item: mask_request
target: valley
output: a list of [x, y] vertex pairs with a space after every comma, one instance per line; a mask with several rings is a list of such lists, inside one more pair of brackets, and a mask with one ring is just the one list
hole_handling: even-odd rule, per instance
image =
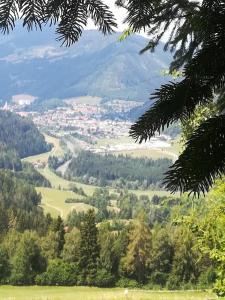
[[[225, 297], [224, 261], [225, 203], [225, 184], [222, 178], [224, 162], [220, 157], [224, 150], [224, 115], [217, 115], [219, 109], [211, 96], [220, 89], [222, 94], [222, 84], [209, 84], [209, 79], [213, 77], [213, 64], [202, 65], [202, 72], [191, 61], [191, 55], [196, 62], [204, 44], [198, 31], [202, 26], [207, 0], [196, 8], [192, 0], [170, 5], [164, 1], [149, 5], [148, 1], [116, 1], [116, 5], [132, 11], [126, 20], [130, 28], [122, 33], [113, 31], [115, 24], [111, 13], [102, 1], [64, 1], [23, 1], [19, 4], [15, 1], [2, 1], [0, 26], [3, 32], [13, 31], [7, 37], [1, 38], [0, 64], [2, 75], [0, 86], [0, 300], [70, 300], [74, 299], [101, 300], [166, 300], [213, 300], [217, 297]], [[161, 17], [173, 14], [177, 20], [168, 43], [161, 42], [161, 35], [151, 40], [145, 38], [142, 33], [143, 25], [154, 9], [158, 20], [151, 32], [160, 32]], [[104, 35], [95, 30], [83, 30], [89, 16]], [[44, 26], [41, 31], [33, 32], [33, 25], [41, 27], [38, 19], [50, 21], [50, 26]], [[193, 44], [189, 44], [189, 32], [193, 31]], [[221, 55], [220, 64], [216, 61], [216, 65], [223, 73]], [[171, 22], [164, 20], [165, 32]], [[56, 42], [53, 34], [55, 29], [58, 38]], [[197, 13], [192, 20], [193, 7]], [[64, 45], [59, 45], [58, 40], [65, 41]], [[207, 57], [207, 50], [202, 57]], [[194, 48], [199, 44], [198, 51]]]
[[[91, 207], [82, 202], [83, 197], [71, 191], [70, 188], [71, 184], [76, 184], [77, 188], [82, 188], [87, 195], [91, 196], [98, 187], [96, 186], [84, 184], [78, 182], [72, 181], [67, 180], [53, 172], [47, 165], [48, 159], [50, 156], [63, 157], [66, 150], [64, 147], [64, 150], [60, 144], [60, 139], [55, 137], [50, 136], [45, 133], [45, 139], [47, 143], [53, 144], [53, 148], [50, 152], [26, 158], [23, 160], [33, 164], [36, 169], [51, 183], [52, 188], [48, 188], [40, 187], [36, 190], [42, 194], [42, 203], [41, 205], [46, 213], [50, 213], [56, 217], [59, 215], [64, 218], [67, 217], [68, 213], [73, 209], [79, 212], [83, 211], [83, 212], [87, 211]], [[145, 195], [151, 197], [155, 195], [164, 196], [168, 195], [169, 193], [165, 191], [161, 190], [130, 190], [130, 192], [138, 196]], [[64, 201], [69, 198], [78, 198], [81, 200], [80, 203], [75, 205], [66, 203]], [[164, 153], [162, 150], [156, 148], [156, 150], [153, 148], [151, 151], [154, 158], [154, 151], [158, 151], [161, 158], [163, 157]], [[114, 193], [116, 190], [108, 187], [109, 193]], [[100, 139], [98, 143], [103, 145], [107, 142], [103, 138], [102, 143]], [[117, 140], [117, 142], [123, 141], [123, 139], [114, 140], [114, 144]], [[137, 156], [139, 156], [139, 150], [137, 150]], [[152, 155], [148, 153], [149, 156]]]

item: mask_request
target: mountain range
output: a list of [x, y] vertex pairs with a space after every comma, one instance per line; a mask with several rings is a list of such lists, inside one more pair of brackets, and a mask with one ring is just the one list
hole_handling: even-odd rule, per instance
[[142, 36], [134, 35], [128, 38], [124, 42], [119, 42], [120, 33], [116, 33], [109, 36], [104, 36], [97, 31], [93, 30], [85, 31], [82, 36], [79, 42], [69, 48], [61, 47], [56, 40], [52, 29], [46, 28], [41, 32], [28, 32], [24, 29], [19, 24], [13, 32], [6, 36], [0, 36], [0, 72], [1, 76], [0, 87], [0, 97], [3, 102], [9, 101], [17, 95], [25, 94], [37, 99], [50, 99], [54, 98], [61, 99], [88, 95], [101, 97], [106, 100], [115, 99], [134, 100], [144, 102], [149, 98], [149, 94], [167, 80], [161, 74], [162, 70], [167, 69], [171, 58], [170, 54], [163, 52], [163, 45], [161, 45], [155, 53], [147, 53], [140, 56], [139, 51], [147, 44], [148, 40]]

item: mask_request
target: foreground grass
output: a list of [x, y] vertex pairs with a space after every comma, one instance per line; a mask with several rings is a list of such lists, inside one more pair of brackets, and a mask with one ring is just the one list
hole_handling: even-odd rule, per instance
[[135, 291], [129, 291], [128, 296], [124, 296], [124, 289], [102, 289], [82, 287], [20, 287], [2, 286], [0, 289], [0, 300], [121, 300], [125, 299], [134, 300], [196, 300], [217, 299], [214, 295], [204, 292], [162, 292], [142, 291], [141, 290]]

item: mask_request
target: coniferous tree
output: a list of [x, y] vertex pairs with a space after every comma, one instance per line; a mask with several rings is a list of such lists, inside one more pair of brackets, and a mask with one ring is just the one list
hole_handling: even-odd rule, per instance
[[74, 228], [73, 230], [65, 235], [65, 243], [62, 255], [64, 261], [69, 262], [67, 263], [72, 263], [76, 262], [76, 264], [79, 260], [80, 252], [80, 232], [79, 230]]
[[46, 267], [46, 262], [42, 255], [41, 256], [41, 251], [38, 245], [37, 238], [35, 234], [29, 232], [25, 232], [22, 236], [14, 255], [12, 261], [12, 272], [10, 282], [16, 285], [33, 284], [35, 279], [36, 275], [44, 271]]
[[61, 217], [59, 215], [58, 218], [54, 220], [51, 226], [52, 230], [57, 234], [57, 245], [58, 243], [57, 250], [57, 256], [60, 257], [63, 250], [63, 249], [65, 242], [65, 236], [64, 223]]
[[93, 285], [95, 281], [95, 277], [97, 273], [97, 269], [99, 257], [99, 251], [98, 236], [98, 232], [95, 221], [95, 214], [94, 210], [89, 210], [84, 217], [81, 225], [80, 232], [81, 237], [80, 244], [80, 252], [79, 267], [81, 274], [81, 282], [89, 285]]
[[117, 259], [114, 247], [115, 239], [115, 235], [114, 233], [110, 231], [110, 224], [108, 223], [104, 223], [100, 225], [99, 234], [100, 253], [100, 257], [99, 262], [100, 268], [105, 269], [108, 273], [112, 275], [117, 273]]
[[9, 258], [6, 251], [0, 248], [0, 284], [1, 284], [5, 283], [7, 278], [10, 274], [10, 267]]
[[165, 286], [166, 283], [168, 279], [168, 277], [171, 271], [173, 260], [174, 251], [171, 240], [170, 239], [169, 234], [166, 229], [161, 229], [159, 230], [155, 230], [152, 237], [152, 249], [150, 254], [149, 255], [150, 259], [149, 260], [149, 266], [151, 277], [151, 281], [155, 284], [162, 285], [160, 286]]
[[146, 277], [149, 261], [149, 256], [151, 252], [151, 232], [146, 221], [146, 217], [144, 213], [140, 213], [138, 217], [134, 222], [133, 227], [130, 232], [129, 237], [129, 242], [126, 255], [122, 260], [122, 267], [127, 274], [131, 275], [140, 283], [145, 283]]

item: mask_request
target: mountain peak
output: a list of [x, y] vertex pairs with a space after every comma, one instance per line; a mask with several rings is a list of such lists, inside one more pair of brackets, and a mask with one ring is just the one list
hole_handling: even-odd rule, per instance
[[1, 36], [1, 41], [0, 63], [3, 80], [0, 87], [0, 97], [6, 101], [12, 99], [13, 96], [19, 94], [28, 94], [43, 99], [57, 98], [61, 99], [84, 95], [99, 96], [105, 99], [117, 99], [145, 101], [148, 99], [149, 93], [159, 86], [164, 80], [160, 73], [162, 69], [168, 68], [170, 56], [159, 48], [157, 52], [153, 54], [147, 53], [143, 55], [139, 55], [139, 51], [146, 45], [147, 39], [137, 35], [130, 36], [123, 42], [117, 41], [121, 33], [115, 33], [109, 36], [105, 36], [95, 30], [89, 30], [85, 31], [78, 43], [68, 48], [64, 47], [60, 47], [59, 43], [54, 40], [54, 36], [51, 29], [46, 28], [43, 32], [27, 32], [18, 27], [9, 37]]

